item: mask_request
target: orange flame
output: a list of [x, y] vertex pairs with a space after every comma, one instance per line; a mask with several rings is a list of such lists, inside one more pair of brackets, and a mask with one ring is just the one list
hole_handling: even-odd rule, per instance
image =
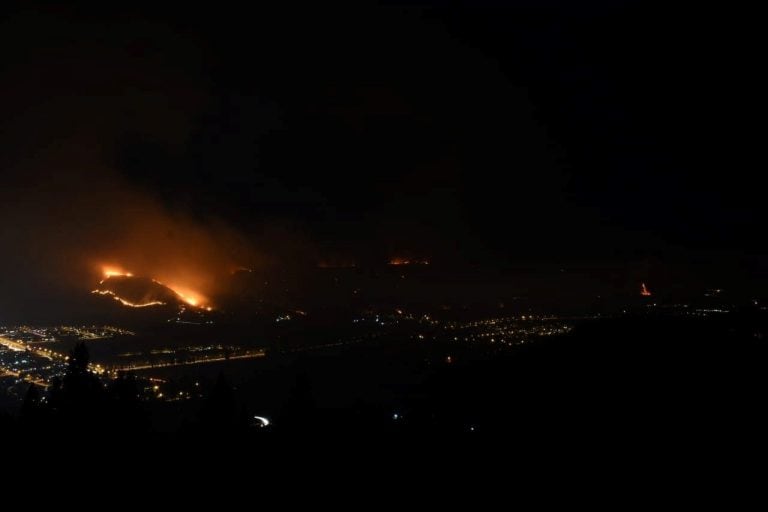
[[104, 280], [113, 277], [132, 277], [133, 275], [132, 273], [128, 272], [117, 266], [106, 265], [102, 267], [102, 272], [103, 278], [100, 282], [101, 285], [104, 281]]
[[113, 297], [113, 299], [128, 307], [140, 308], [145, 307], [159, 305], [165, 305], [165, 303], [161, 301], [152, 301], [144, 303], [133, 303], [122, 298], [118, 296], [113, 292], [109, 290], [93, 290], [91, 293], [102, 295], [108, 295]]
[[154, 279], [152, 281], [166, 287], [174, 292], [186, 303], [194, 307], [205, 307], [208, 309], [205, 305], [208, 301], [204, 296], [190, 289], [167, 283]]
[[[208, 299], [201, 294], [188, 288], [173, 283], [171, 284], [152, 279], [153, 282], [166, 287], [176, 293], [181, 300], [191, 306], [205, 309], [211, 312], [212, 308], [208, 303]], [[103, 278], [98, 284], [102, 284], [108, 279], [112, 277], [133, 277], [134, 274], [117, 265], [103, 265], [101, 269]], [[165, 303], [159, 301], [155, 301], [139, 304], [135, 304], [125, 300], [117, 296], [112, 292], [107, 290], [95, 290], [91, 293], [97, 293], [103, 295], [112, 295], [114, 299], [129, 307], [143, 307], [155, 305], [164, 305]]]
[[645, 283], [641, 283], [641, 290], [640, 295], [643, 296], [649, 296], [653, 295], [651, 293], [646, 286]]

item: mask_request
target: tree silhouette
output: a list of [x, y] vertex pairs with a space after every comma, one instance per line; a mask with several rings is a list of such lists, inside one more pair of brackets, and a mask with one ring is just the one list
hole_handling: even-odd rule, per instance
[[134, 433], [148, 428], [148, 418], [140, 400], [139, 386], [135, 375], [131, 372], [125, 373], [121, 372], [109, 385], [108, 394], [108, 409], [110, 427], [116, 430]]
[[88, 350], [84, 342], [80, 342], [71, 350], [69, 355], [68, 374], [76, 373], [81, 374], [87, 372], [90, 359]]
[[19, 413], [22, 418], [30, 418], [34, 419], [39, 414], [41, 406], [41, 396], [35, 384], [30, 384], [27, 391]]
[[80, 342], [70, 351], [68, 368], [61, 382], [60, 389], [52, 388], [52, 406], [56, 408], [65, 423], [72, 427], [91, 423], [96, 420], [103, 407], [105, 398], [104, 388], [96, 375], [90, 372], [88, 368], [90, 357], [85, 343]]

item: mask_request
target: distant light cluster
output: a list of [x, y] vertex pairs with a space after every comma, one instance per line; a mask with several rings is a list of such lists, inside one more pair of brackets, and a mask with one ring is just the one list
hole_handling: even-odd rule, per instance
[[425, 259], [402, 258], [396, 257], [389, 260], [388, 264], [394, 266], [399, 266], [404, 265], [402, 266], [413, 265], [429, 265], [431, 261]]
[[573, 329], [573, 325], [565, 320], [550, 316], [522, 315], [465, 322], [450, 322], [445, 326], [445, 330], [452, 335], [451, 340], [473, 343], [477, 342], [504, 345], [519, 345], [533, 340], [539, 337], [562, 335], [568, 333]]
[[[440, 320], [429, 314], [406, 313], [402, 308], [396, 308], [394, 314], [375, 313], [352, 319], [353, 324], [375, 327], [382, 329], [392, 328], [399, 329], [404, 326], [411, 325], [405, 333], [411, 338], [420, 341], [481, 343], [502, 346], [512, 346], [532, 341], [540, 337], [562, 335], [571, 331], [576, 321], [590, 319], [594, 317], [562, 317], [531, 314], [466, 321], [450, 321]], [[382, 330], [381, 334], [387, 331]]]

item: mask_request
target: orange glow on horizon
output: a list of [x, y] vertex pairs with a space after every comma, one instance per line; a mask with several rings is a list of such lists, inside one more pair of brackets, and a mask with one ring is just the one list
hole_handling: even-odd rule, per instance
[[641, 290], [640, 295], [643, 296], [649, 296], [653, 295], [651, 293], [646, 286], [645, 283], [641, 283]]
[[405, 265], [429, 265], [429, 260], [425, 259], [412, 259], [395, 257], [389, 260], [388, 264], [396, 266]]

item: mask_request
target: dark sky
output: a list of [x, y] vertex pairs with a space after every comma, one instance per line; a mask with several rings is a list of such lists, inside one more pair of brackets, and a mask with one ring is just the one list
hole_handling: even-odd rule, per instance
[[[69, 245], [111, 255], [130, 239], [132, 247], [152, 245], [142, 234], [157, 225], [188, 254], [193, 246], [212, 246], [194, 265], [226, 260], [252, 262], [272, 258], [376, 260], [404, 252], [447, 262], [508, 266], [529, 265], [704, 264], [762, 272], [765, 249], [762, 232], [766, 214], [760, 177], [765, 166], [761, 145], [764, 108], [758, 17], [729, 3], [728, 10], [676, 7], [661, 2], [547, 1], [352, 4], [348, 6], [286, 9], [221, 4], [179, 8], [132, 2], [126, 9], [102, 3], [30, 4], [4, 12], [1, 21], [0, 129], [1, 225], [5, 289], [18, 291], [33, 274], [51, 276], [82, 256]], [[128, 212], [143, 220], [126, 229]]]

